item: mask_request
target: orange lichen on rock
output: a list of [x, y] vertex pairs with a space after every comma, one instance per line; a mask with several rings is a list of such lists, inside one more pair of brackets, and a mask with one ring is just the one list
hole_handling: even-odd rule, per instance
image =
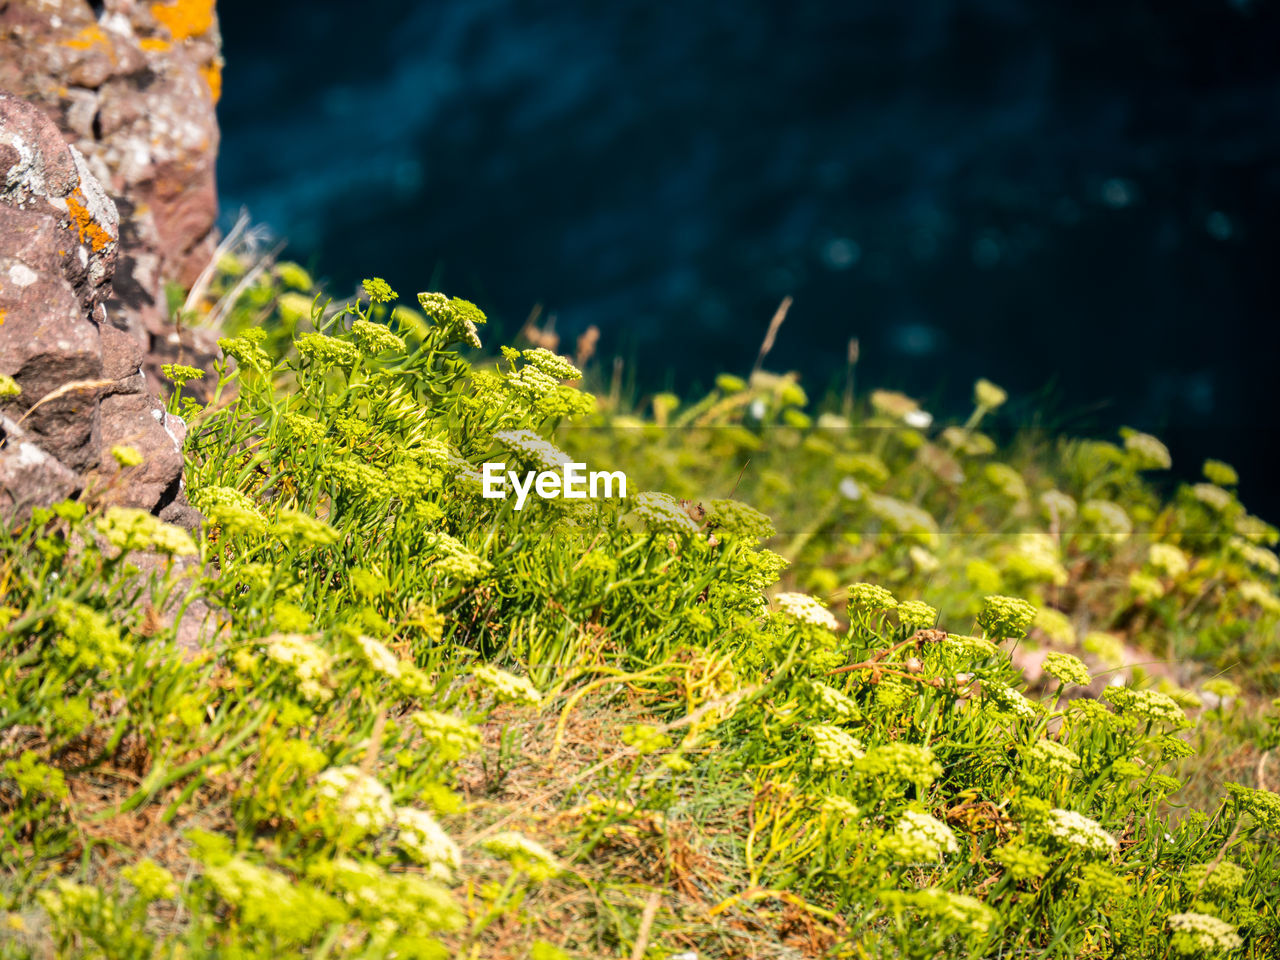
[[139, 40], [139, 44], [142, 50], [150, 52], [163, 52], [169, 50], [172, 45], [169, 41], [158, 37], [144, 37]]
[[100, 251], [110, 244], [115, 242], [116, 238], [96, 221], [78, 191], [65, 198], [68, 212], [82, 242], [87, 242], [95, 253]]
[[217, 103], [220, 98], [222, 86], [222, 75], [221, 64], [217, 59], [199, 69], [210, 90], [213, 102]]
[[92, 24], [83, 28], [73, 37], [63, 41], [63, 45], [71, 49], [88, 50], [98, 45], [110, 47], [110, 42], [104, 31], [96, 24]]
[[169, 30], [174, 42], [181, 42], [189, 38], [201, 36], [209, 31], [213, 26], [214, 0], [173, 0], [167, 3], [153, 3], [150, 8], [152, 15]]

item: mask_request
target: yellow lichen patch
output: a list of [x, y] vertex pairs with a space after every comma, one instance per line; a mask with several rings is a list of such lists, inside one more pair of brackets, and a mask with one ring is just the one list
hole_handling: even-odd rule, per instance
[[221, 61], [215, 60], [200, 68], [200, 72], [208, 86], [210, 90], [213, 102], [217, 103], [220, 98], [222, 83]]
[[92, 250], [96, 252], [100, 251], [110, 244], [115, 242], [115, 238], [99, 224], [95, 220], [77, 191], [66, 198], [67, 207], [73, 223], [78, 232], [81, 242], [88, 242]]
[[7, 311], [0, 307], [0, 326], [3, 326], [7, 317]]
[[73, 37], [63, 41], [63, 45], [72, 49], [87, 50], [99, 45], [110, 47], [110, 42], [104, 31], [96, 23], [83, 28]]
[[167, 27], [171, 34], [174, 42], [181, 42], [189, 38], [203, 35], [211, 29], [213, 22], [214, 0], [173, 0], [167, 3], [153, 3], [150, 8], [155, 19]]
[[140, 40], [139, 44], [142, 50], [149, 52], [163, 52], [171, 49], [171, 42], [158, 37], [145, 37]]

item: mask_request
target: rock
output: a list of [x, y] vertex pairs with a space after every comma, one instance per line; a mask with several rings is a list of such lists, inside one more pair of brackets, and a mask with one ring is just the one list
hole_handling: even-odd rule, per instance
[[0, 416], [0, 514], [9, 515], [15, 510], [54, 503], [65, 499], [80, 489], [82, 484], [78, 476], [41, 448], [8, 417]]
[[[184, 426], [148, 388], [142, 347], [134, 337], [106, 321], [120, 233], [116, 209], [78, 151], [64, 142], [54, 125], [40, 110], [16, 97], [0, 93], [0, 326], [0, 374], [14, 378], [21, 394], [0, 398], [5, 433], [0, 439], [0, 509], [51, 503], [78, 491], [98, 502], [181, 512]], [[111, 452], [114, 447], [136, 448], [144, 462], [122, 469]]]
[[[61, 129], [44, 135], [64, 137], [82, 154], [81, 160], [116, 201], [121, 218], [114, 295], [108, 304], [111, 323], [130, 335], [144, 352], [146, 367], [155, 375], [161, 363], [174, 360], [206, 366], [213, 338], [178, 333], [169, 322], [164, 285], [172, 280], [188, 286], [213, 254], [217, 211], [215, 165], [219, 134], [214, 110], [221, 88], [220, 43], [213, 0], [102, 0], [10, 0], [0, 3], [0, 87], [31, 102]], [[87, 179], [64, 162], [48, 170], [48, 178]], [[53, 181], [40, 192], [65, 195]], [[52, 144], [41, 144], [39, 152], [53, 158]], [[7, 162], [0, 143], [0, 166]]]

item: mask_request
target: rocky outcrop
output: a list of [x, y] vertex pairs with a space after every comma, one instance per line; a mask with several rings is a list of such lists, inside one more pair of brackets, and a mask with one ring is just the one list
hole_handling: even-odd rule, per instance
[[213, 0], [5, 0], [0, 3], [0, 88], [38, 106], [79, 152], [81, 160], [115, 200], [119, 214], [118, 252], [108, 322], [126, 333], [142, 351], [147, 369], [154, 373], [162, 362], [177, 360], [198, 365], [212, 352], [212, 335], [177, 331], [170, 322], [164, 286], [171, 281], [189, 287], [214, 250], [216, 214], [215, 166], [218, 138], [215, 108], [221, 85], [220, 45]]
[[177, 521], [194, 519], [181, 494], [183, 424], [148, 389], [141, 346], [129, 333], [108, 323], [112, 279], [119, 254], [120, 230], [117, 210], [79, 151], [65, 143], [57, 129], [39, 109], [16, 97], [0, 93], [0, 511], [51, 502], [86, 489], [96, 501], [145, 508]]

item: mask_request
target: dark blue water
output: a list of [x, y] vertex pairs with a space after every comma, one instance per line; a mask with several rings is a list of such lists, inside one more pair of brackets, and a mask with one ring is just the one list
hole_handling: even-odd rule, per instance
[[568, 341], [592, 323], [602, 328], [601, 355], [633, 360], [642, 386], [689, 388], [723, 369], [746, 371], [780, 297], [796, 299], [769, 366], [800, 368], [813, 395], [842, 378], [847, 338], [861, 338], [860, 385], [904, 388], [943, 413], [961, 408], [976, 376], [985, 375], [1027, 399], [1010, 417], [1038, 412], [1052, 425], [1105, 434], [1123, 423], [1162, 434], [1186, 475], [1211, 455], [1240, 467], [1244, 500], [1274, 520], [1280, 515], [1274, 373], [1280, 340], [1280, 5], [1272, 1], [918, 0], [911, 2], [523, 2], [517, 0], [333, 3], [221, 0], [227, 66], [219, 183], [229, 212], [242, 205], [291, 241], [291, 252], [347, 292], [362, 275], [383, 275], [404, 294], [431, 287], [476, 300], [509, 337], [536, 303]]

